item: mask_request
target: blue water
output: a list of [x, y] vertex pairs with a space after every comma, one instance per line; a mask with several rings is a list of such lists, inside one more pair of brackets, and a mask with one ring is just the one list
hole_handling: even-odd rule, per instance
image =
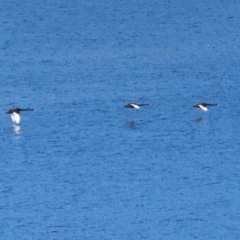
[[[61, 240], [95, 240], [164, 239], [168, 240], [185, 239], [240, 239], [240, 137], [240, 80], [240, 27], [240, 3], [236, 1], [207, 0], [159, 1], [150, 0], [126, 1], [92, 0], [58, 1], [54, 0], [16, 1], [2, 0], [0, 10], [1, 33], [0, 38], [1, 53], [0, 58], [1, 94], [0, 143], [1, 147], [0, 166], [0, 239], [9, 240], [21, 239], [32, 240], [52, 239]], [[5, 112], [12, 107], [35, 107], [35, 112], [23, 112], [21, 126], [15, 127]], [[220, 104], [206, 112], [197, 111], [191, 106], [201, 101]], [[126, 109], [122, 105], [133, 101], [153, 104], [138, 110]]]

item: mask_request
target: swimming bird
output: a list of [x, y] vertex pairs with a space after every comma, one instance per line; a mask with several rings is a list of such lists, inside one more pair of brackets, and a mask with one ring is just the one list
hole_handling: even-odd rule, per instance
[[200, 103], [195, 105], [192, 107], [203, 110], [204, 111], [208, 111], [207, 105], [208, 106], [216, 106], [219, 104], [214, 104], [204, 103]]
[[148, 103], [144, 104], [146, 103], [142, 104], [133, 103], [129, 103], [123, 106], [126, 108], [131, 108], [138, 109], [142, 106], [147, 106], [152, 105]]
[[33, 108], [22, 109], [18, 108], [13, 108], [15, 109], [11, 109], [6, 112], [6, 114], [11, 114], [11, 118], [13, 122], [18, 123], [16, 124], [20, 123], [21, 118], [20, 116], [20, 112], [23, 111], [32, 111], [35, 109]]

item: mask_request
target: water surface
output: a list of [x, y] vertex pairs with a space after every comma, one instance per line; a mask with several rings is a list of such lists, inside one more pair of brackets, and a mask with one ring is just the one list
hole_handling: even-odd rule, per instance
[[[46, 1], [22, 2], [2, 0], [0, 20], [2, 24], [0, 42], [1, 50], [1, 106], [2, 112], [0, 134], [1, 151], [0, 172], [0, 233], [3, 239], [127, 239], [240, 239], [239, 173], [240, 133], [239, 86], [239, 6], [238, 2], [206, 1], [134, 1], [130, 3], [126, 1], [115, 2], [109, 1]], [[20, 127], [13, 126], [6, 112], [11, 107], [35, 107], [35, 112], [23, 112]], [[191, 106], [202, 101], [220, 104], [206, 112], [198, 111]], [[153, 104], [138, 110], [126, 109], [122, 106], [130, 101]]]

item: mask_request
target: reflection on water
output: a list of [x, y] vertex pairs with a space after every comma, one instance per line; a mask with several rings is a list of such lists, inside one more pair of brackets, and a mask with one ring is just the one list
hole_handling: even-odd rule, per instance
[[130, 122], [126, 122], [125, 126], [126, 124], [126, 127], [130, 128], [135, 129], [139, 126], [138, 125], [135, 121], [128, 121]]
[[202, 123], [207, 122], [207, 120], [201, 117], [198, 117], [194, 120], [197, 122], [201, 122]]
[[203, 118], [202, 117], [198, 117], [194, 120], [198, 122], [204, 121], [203, 120]]
[[21, 128], [21, 127], [17, 125], [13, 125], [12, 127], [13, 131], [17, 134], [20, 134]]

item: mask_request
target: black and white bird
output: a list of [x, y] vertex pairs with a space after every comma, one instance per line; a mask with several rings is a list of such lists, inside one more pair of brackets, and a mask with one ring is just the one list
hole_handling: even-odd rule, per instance
[[18, 124], [19, 124], [21, 119], [20, 114], [21, 111], [32, 111], [35, 109], [33, 108], [25, 108], [27, 109], [13, 108], [15, 109], [11, 109], [6, 112], [6, 114], [11, 114], [11, 117], [12, 121]]
[[195, 105], [192, 107], [203, 110], [204, 111], [208, 111], [208, 108], [206, 107], [211, 106], [217, 106], [218, 104], [217, 103], [213, 104], [205, 103], [200, 103]]
[[123, 106], [126, 108], [131, 108], [138, 109], [142, 106], [148, 106], [152, 104], [147, 103], [141, 104], [133, 103], [129, 103]]

